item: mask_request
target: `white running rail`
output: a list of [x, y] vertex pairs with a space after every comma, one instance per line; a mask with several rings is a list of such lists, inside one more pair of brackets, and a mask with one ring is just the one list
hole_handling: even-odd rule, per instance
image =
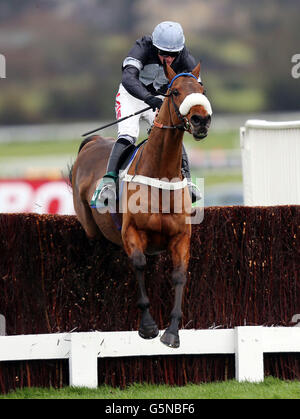
[[138, 336], [138, 332], [133, 331], [127, 332], [79, 332], [51, 334], [4, 336], [0, 336], [0, 361], [36, 360], [57, 359], [69, 359], [69, 382], [71, 386], [96, 388], [98, 384], [97, 369], [97, 358], [111, 357], [171, 355], [228, 354], [235, 354], [236, 379], [240, 381], [261, 382], [264, 378], [263, 353], [300, 352], [300, 327], [274, 327], [252, 326], [241, 326], [233, 329], [186, 330], [180, 330], [181, 347], [177, 349], [168, 348], [161, 343], [158, 337], [152, 340], [144, 340]]

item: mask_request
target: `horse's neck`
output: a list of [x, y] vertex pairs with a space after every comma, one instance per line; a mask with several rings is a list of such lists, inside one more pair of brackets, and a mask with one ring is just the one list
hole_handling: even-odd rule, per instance
[[160, 129], [153, 126], [152, 131], [146, 144], [139, 164], [137, 168], [137, 174], [143, 174], [141, 175], [157, 178], [165, 178], [172, 179], [181, 176], [182, 145], [183, 132], [178, 130]]
[[[183, 131], [176, 129], [172, 129], [160, 128], [153, 126], [147, 142], [142, 153], [140, 160], [136, 168], [136, 174], [157, 178], [166, 178], [171, 179], [181, 177], [182, 147]], [[169, 112], [160, 112], [159, 115], [159, 122], [168, 127], [174, 124], [168, 119]], [[166, 116], [161, 118], [162, 113]]]

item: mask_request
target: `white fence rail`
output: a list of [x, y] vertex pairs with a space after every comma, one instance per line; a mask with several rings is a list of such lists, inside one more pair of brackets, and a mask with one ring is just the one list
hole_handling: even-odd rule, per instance
[[158, 338], [151, 340], [144, 340], [139, 337], [137, 332], [91, 332], [67, 333], [32, 335], [0, 336], [0, 361], [36, 360], [57, 359], [69, 359], [69, 384], [73, 386], [94, 388], [98, 386], [97, 367], [97, 359], [108, 357], [146, 356], [167, 355], [235, 354], [236, 379], [240, 381], [261, 382], [264, 378], [263, 353], [300, 352], [300, 327], [281, 327], [241, 326], [233, 329], [185, 330], [180, 331], [181, 346], [177, 349], [168, 348], [162, 344]]

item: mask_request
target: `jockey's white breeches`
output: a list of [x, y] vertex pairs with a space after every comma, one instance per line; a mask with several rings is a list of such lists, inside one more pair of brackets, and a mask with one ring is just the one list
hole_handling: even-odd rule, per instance
[[[139, 137], [140, 125], [140, 120], [145, 120], [151, 127], [155, 116], [155, 112], [150, 109], [141, 114], [131, 117], [122, 122], [118, 123], [118, 138], [126, 138], [134, 144]], [[117, 120], [126, 116], [130, 115], [147, 107], [147, 104], [143, 101], [136, 98], [126, 91], [122, 84], [120, 84], [119, 90], [116, 96], [115, 108]]]

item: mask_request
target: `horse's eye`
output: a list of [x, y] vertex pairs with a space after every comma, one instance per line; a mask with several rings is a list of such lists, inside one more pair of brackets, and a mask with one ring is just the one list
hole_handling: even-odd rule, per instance
[[180, 94], [178, 90], [177, 89], [173, 89], [172, 92], [172, 93], [174, 96], [178, 96]]

